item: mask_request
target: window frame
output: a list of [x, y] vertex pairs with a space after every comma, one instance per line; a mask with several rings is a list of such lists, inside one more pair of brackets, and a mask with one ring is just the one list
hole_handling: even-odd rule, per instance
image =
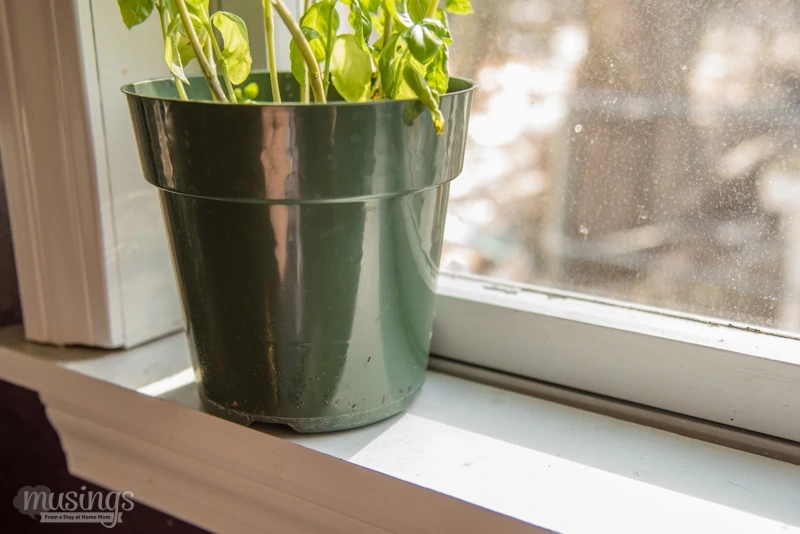
[[[800, 441], [800, 392], [800, 346], [794, 338], [741, 325], [707, 320], [589, 296], [442, 271], [440, 278], [431, 353], [455, 360], [786, 439]], [[117, 246], [103, 220], [109, 208], [106, 157], [138, 158], [134, 145], [126, 155], [97, 149], [87, 153], [85, 165], [95, 172], [78, 172], [74, 166], [57, 176], [32, 173], [23, 151], [4, 154], [14, 241], [28, 337], [47, 342], [79, 342], [89, 345], [130, 346], [164, 335], [164, 331], [151, 331], [133, 340], [123, 338], [123, 331], [109, 319], [128, 313], [151, 313], [155, 322], [164, 318], [146, 308], [118, 302], [119, 286], [127, 281], [115, 279], [114, 255]], [[60, 201], [47, 214], [52, 228], [78, 229], [80, 234], [99, 231], [106, 240], [86, 239], [87, 248], [73, 260], [75, 272], [86, 273], [93, 268], [108, 275], [84, 277], [84, 295], [98, 295], [87, 307], [88, 333], [79, 339], [73, 337], [77, 326], [69, 324], [63, 339], [53, 337], [52, 323], [76, 317], [71, 306], [64, 306], [55, 280], [42, 280], [43, 258], [54, 257], [56, 241], [33, 231], [36, 214], [28, 209], [45, 189], [32, 187], [43, 181], [79, 181], [82, 187], [73, 187], [73, 202], [91, 207], [77, 225], [70, 223], [76, 212]], [[88, 108], [84, 133], [62, 140], [65, 154], [85, 154], [102, 137], [95, 114], [103, 110], [91, 85], [85, 85], [82, 92], [63, 92], [64, 108], [74, 99]], [[59, 49], [84, 58], [84, 79], [97, 78], [95, 58], [75, 36], [61, 34]], [[55, 6], [70, 16], [86, 17], [87, 3], [31, 1], [27, 5]], [[170, 265], [161, 265], [162, 276], [173, 277]], [[32, 138], [45, 139], [48, 132], [28, 132]], [[301, 0], [289, 3], [295, 13], [300, 10]]]
[[[133, 80], [165, 75], [160, 25], [156, 16], [128, 31], [122, 24], [116, 2], [93, 0], [29, 0], [23, 3], [0, 0], [0, 102], [0, 144], [24, 326], [27, 340], [63, 345], [77, 344], [108, 348], [130, 348], [185, 328], [184, 320], [156, 191], [144, 180], [128, 107], [118, 87]], [[250, 0], [213, 0], [212, 9], [228, 9], [253, 18], [261, 7]], [[275, 40], [288, 49], [289, 31], [278, 24]], [[278, 46], [278, 67], [288, 69], [288, 52]], [[302, 0], [286, 2], [295, 15], [301, 10]], [[266, 51], [254, 48], [253, 56], [266, 63]], [[32, 70], [30, 64], [48, 64], [52, 68]], [[186, 72], [199, 72], [194, 61]]]
[[431, 353], [450, 359], [705, 420], [789, 440], [800, 441], [800, 349], [798, 339], [744, 325], [679, 314], [591, 296], [443, 271], [440, 275]]

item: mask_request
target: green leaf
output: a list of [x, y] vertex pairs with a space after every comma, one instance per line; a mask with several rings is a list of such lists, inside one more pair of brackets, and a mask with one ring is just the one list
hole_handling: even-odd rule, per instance
[[170, 16], [170, 21], [180, 17], [177, 6], [174, 0], [166, 0], [166, 4], [167, 10]]
[[176, 34], [168, 35], [165, 37], [164, 50], [164, 55], [165, 61], [170, 71], [180, 80], [184, 83], [189, 84], [183, 68], [184, 63], [181, 59], [181, 55], [177, 45]]
[[452, 13], [462, 15], [468, 15], [474, 13], [470, 0], [446, 0], [445, 4], [446, 10]]
[[[168, 34], [175, 30], [179, 33], [178, 47], [181, 52], [181, 58], [187, 58], [183, 62], [184, 67], [195, 55], [181, 18], [177, 11], [171, 12], [172, 9], [176, 9], [172, 1], [168, 0], [167, 6], [170, 11], [170, 24], [167, 30]], [[190, 8], [190, 18], [194, 26], [195, 32], [202, 47], [206, 46], [208, 34], [204, 25], [200, 17], [196, 14], [192, 13]]]
[[409, 14], [406, 0], [386, 0], [386, 8], [396, 22], [397, 22], [404, 28], [409, 28], [414, 25], [414, 21]]
[[416, 24], [407, 31], [405, 36], [410, 51], [414, 58], [423, 64], [427, 64], [430, 60], [434, 58], [439, 51], [443, 46], [443, 41], [438, 37], [428, 28], [421, 24]]
[[184, 28], [180, 18], [174, 18], [167, 29], [164, 41], [164, 55], [165, 61], [170, 71], [174, 75], [184, 83], [190, 84], [184, 72], [184, 66], [193, 56], [193, 50], [189, 46], [192, 56], [188, 57], [189, 52], [185, 49], [181, 51], [180, 44], [180, 40], [185, 37], [181, 32]]
[[439, 100], [438, 96], [428, 85], [422, 76], [410, 65], [406, 65], [403, 72], [404, 79], [407, 84], [420, 100], [431, 112], [432, 118], [437, 135], [441, 135], [444, 130], [444, 118], [439, 107]]
[[236, 84], [243, 83], [249, 76], [252, 65], [247, 27], [241, 18], [229, 12], [217, 11], [211, 17], [212, 23], [219, 30], [223, 40], [224, 46], [222, 50], [222, 55], [231, 83]]
[[319, 33], [323, 41], [323, 49], [327, 49], [327, 37], [330, 28], [331, 35], [335, 35], [338, 30], [340, 22], [339, 15], [335, 8], [335, 1], [331, 0], [323, 0], [312, 5], [300, 20], [300, 26], [310, 28]]
[[[208, 18], [209, 6], [209, 0], [186, 0], [186, 4], [189, 14], [197, 18], [201, 22]], [[166, 6], [171, 20], [175, 18], [180, 18], [180, 13], [174, 0], [165, 0]]]
[[350, 3], [350, 14], [348, 20], [354, 31], [355, 42], [365, 51], [371, 51], [371, 47], [369, 41], [372, 31], [372, 20], [369, 13], [363, 9], [359, 0], [352, 0]]
[[[331, 35], [335, 35], [338, 30], [340, 22], [339, 16], [334, 6], [335, 1], [331, 0], [323, 0], [311, 6], [301, 18], [299, 24], [310, 45], [315, 57], [319, 61], [323, 61], [327, 55], [329, 30]], [[291, 58], [291, 44], [290, 46], [290, 60]]]
[[[381, 5], [381, 0], [357, 0], [357, 2], [362, 11], [366, 13], [377, 13]], [[337, 0], [351, 8], [352, 6], [352, 0]]]
[[312, 28], [308, 27], [302, 27], [301, 29], [307, 40], [317, 61], [323, 61], [326, 56], [326, 48], [325, 44], [327, 40], [327, 36], [321, 34]]
[[192, 7], [197, 9], [201, 9], [208, 13], [210, 0], [186, 0], [187, 7]]
[[[414, 99], [418, 97], [414, 89], [412, 89], [404, 78], [403, 72], [399, 71], [397, 76], [399, 80], [394, 98], [396, 100], [405, 100]], [[410, 65], [414, 62], [410, 62], [406, 65]]]
[[426, 18], [420, 25], [437, 37], [445, 44], [452, 44], [452, 37], [448, 28], [445, 24], [439, 20], [431, 18]]
[[291, 71], [295, 79], [299, 83], [302, 92], [303, 89], [304, 91], [306, 66], [304, 59], [294, 39], [290, 40], [290, 59]]
[[447, 93], [449, 82], [449, 53], [447, 47], [442, 47], [434, 60], [428, 66], [426, 74], [426, 80], [431, 89], [440, 95]]
[[[167, 65], [171, 72], [186, 84], [189, 84], [184, 72], [184, 68], [190, 61], [196, 57], [195, 53], [181, 19], [179, 15], [172, 18], [170, 24], [166, 30], [164, 54]], [[205, 47], [209, 36], [200, 19], [196, 16], [190, 14], [191, 19], [200, 43], [202, 47]], [[169, 8], [172, 3], [168, 3]]]
[[429, 0], [406, 0], [407, 4], [407, 9], [409, 14], [411, 18], [414, 22], [421, 22], [425, 17], [427, 11], [428, 5]]
[[[195, 59], [195, 55], [194, 50], [188, 37], [178, 32], [177, 41], [177, 49], [179, 54], [181, 65], [185, 66], [193, 59]], [[198, 33], [198, 37], [202, 46], [205, 46], [207, 39], [207, 33], [203, 31], [202, 36]]]
[[125, 25], [130, 29], [146, 20], [152, 12], [156, 4], [156, 0], [118, 0], [118, 5]]
[[434, 18], [439, 21], [449, 30], [449, 25], [448, 18], [447, 14], [443, 8], [437, 8]]
[[378, 12], [381, 4], [381, 0], [358, 0], [363, 10], [369, 13], [373, 13], [373, 14]]
[[338, 92], [347, 102], [359, 102], [367, 100], [370, 92], [372, 72], [372, 63], [370, 54], [363, 49], [353, 34], [346, 34], [336, 37], [331, 58], [331, 81]]
[[404, 28], [409, 28], [425, 19], [428, 4], [427, 0], [386, 0], [386, 7], [396, 21]]
[[[201, 25], [208, 19], [209, 7], [209, 0], [185, 0], [187, 10], [192, 17], [196, 17], [197, 19], [194, 24], [197, 28], [197, 20]], [[180, 13], [174, 0], [166, 0], [167, 5], [171, 18], [180, 18]]]

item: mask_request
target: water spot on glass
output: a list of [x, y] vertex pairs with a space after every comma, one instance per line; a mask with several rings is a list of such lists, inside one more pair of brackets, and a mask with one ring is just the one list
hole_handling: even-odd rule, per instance
[[581, 124], [577, 124], [574, 128], [574, 130], [576, 133], [580, 133], [583, 129], [583, 127]]
[[579, 232], [582, 236], [586, 236], [589, 234], [589, 230], [588, 227], [583, 224], [582, 223], [579, 227]]

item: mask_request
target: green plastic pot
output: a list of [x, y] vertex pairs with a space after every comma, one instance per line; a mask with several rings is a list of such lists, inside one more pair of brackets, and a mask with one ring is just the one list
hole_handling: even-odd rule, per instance
[[[404, 411], [422, 386], [427, 366], [434, 312], [434, 300], [450, 181], [461, 173], [474, 83], [452, 78], [449, 93], [440, 100], [447, 128], [437, 137], [428, 111], [417, 101], [340, 102], [334, 94], [327, 105], [297, 103], [298, 87], [290, 73], [280, 75], [284, 104], [223, 104], [178, 100], [171, 79], [152, 80], [125, 86], [146, 179], [158, 188], [188, 329], [191, 353], [202, 401], [209, 412], [247, 425], [255, 421], [285, 424], [301, 432], [329, 431], [365, 425]], [[188, 89], [190, 98], [210, 96], [202, 78], [193, 78]], [[268, 74], [255, 73], [251, 78], [270, 101]]]

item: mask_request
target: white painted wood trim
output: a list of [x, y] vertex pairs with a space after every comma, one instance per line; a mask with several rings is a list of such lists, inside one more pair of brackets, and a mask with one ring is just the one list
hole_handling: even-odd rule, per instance
[[[395, 477], [474, 502], [479, 502], [494, 510], [527, 521], [534, 521], [563, 534], [641, 534], [707, 533], [718, 532], [748, 534], [800, 534], [800, 530], [792, 520], [777, 520], [739, 508], [645, 482], [634, 474], [620, 474], [592, 466], [590, 462], [569, 460], [563, 456], [512, 443], [481, 433], [407, 413], [365, 448], [349, 458], [350, 462], [380, 470]], [[594, 446], [602, 446], [600, 436]], [[789, 490], [794, 495], [796, 486]]]
[[25, 356], [3, 351], [3, 376], [41, 392], [50, 419], [60, 435], [71, 473], [108, 487], [133, 491], [136, 499], [212, 531], [225, 532], [474, 532], [532, 533], [545, 532], [537, 527], [270, 435], [259, 432], [165, 400], [150, 397]]
[[[570, 534], [639, 533], [644, 527], [661, 532], [800, 532], [799, 467], [432, 372], [419, 396], [406, 415], [356, 430], [319, 435], [300, 435], [274, 428], [256, 429], [241, 427], [206, 414], [183, 370], [190, 364], [185, 336], [179, 333], [127, 352], [48, 348], [22, 341], [19, 329], [0, 330], [0, 377], [40, 392], [50, 418], [62, 438], [71, 472], [113, 490], [134, 492], [135, 499], [217, 532], [538, 532], [533, 523]], [[141, 394], [165, 393], [161, 399]]]
[[[0, 57], [0, 82], [5, 98], [0, 98], [0, 139], [26, 335], [30, 340], [61, 345], [76, 344], [113, 348], [129, 347], [181, 329], [183, 320], [156, 193], [145, 185], [125, 101], [117, 86], [109, 90], [115, 75], [137, 68], [151, 77], [161, 70], [158, 21], [148, 21], [138, 33], [126, 32], [115, 3], [80, 0], [1, 0], [0, 7], [3, 47]], [[121, 49], [116, 56], [107, 51]]]
[[[27, 338], [57, 344], [76, 343], [108, 347], [132, 346], [182, 327], [182, 318], [155, 193], [143, 181], [126, 107], [118, 89], [123, 82], [161, 73], [156, 21], [130, 32], [119, 29], [115, 2], [103, 0], [0, 0], [0, 108], [0, 139]], [[455, 359], [800, 442], [800, 352], [797, 340], [627, 307], [549, 291], [544, 292], [442, 274], [433, 342], [433, 352]], [[50, 69], [29, 69], [29, 65], [55, 65]]]
[[[0, 141], [26, 334], [29, 340], [62, 345], [75, 344], [104, 347], [131, 347], [183, 328], [184, 322], [157, 192], [144, 180], [127, 104], [119, 89], [125, 83], [169, 74], [162, 60], [161, 30], [156, 16], [129, 31], [122, 23], [116, 2], [105, 0], [1, 0], [0, 5], [0, 90]], [[221, 7], [241, 13], [255, 29], [263, 25], [260, 3], [249, 0], [221, 0]], [[276, 29], [279, 68], [288, 69], [288, 31], [281, 25]], [[290, 8], [297, 11], [302, 2], [291, 0]], [[255, 31], [253, 40], [264, 41]], [[196, 72], [195, 62], [187, 70]], [[266, 56], [260, 49], [255, 56]]]
[[800, 441], [800, 340], [720, 324], [634, 308], [622, 303], [604, 303], [574, 295], [444, 273], [440, 278], [432, 352], [448, 358], [711, 421], [790, 440]]
[[26, 334], [32, 340], [55, 343], [85, 343], [109, 347], [122, 345], [122, 315], [115, 304], [116, 273], [104, 250], [108, 242], [103, 238], [111, 220], [102, 211], [95, 174], [96, 170], [82, 60], [77, 15], [73, 1], [33, 0], [22, 2], [2, 0], [0, 4], [0, 38], [3, 42], [0, 54], [0, 83], [5, 97], [0, 99], [0, 140]]
[[[179, 501], [180, 518], [193, 523], [214, 520], [200, 526], [217, 532], [223, 531], [278, 532], [315, 531], [343, 532], [369, 532], [369, 524], [341, 513], [307, 501], [265, 484], [231, 473], [207, 460], [199, 461], [187, 446], [178, 451], [130, 434], [109, 429], [88, 418], [75, 415], [64, 409], [57, 399], [44, 397], [49, 418], [59, 432], [71, 471], [82, 476], [90, 475], [94, 480], [108, 486], [110, 473], [116, 487], [126, 487], [136, 496], [161, 509], [171, 509]], [[212, 517], [195, 516], [198, 507], [214, 513]], [[388, 532], [380, 527], [372, 531]], [[150, 488], [158, 490], [154, 495]]]

